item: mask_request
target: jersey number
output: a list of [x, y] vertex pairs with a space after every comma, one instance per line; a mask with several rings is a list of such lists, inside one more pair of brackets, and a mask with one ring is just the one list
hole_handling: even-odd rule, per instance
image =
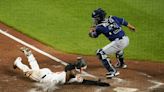
[[[113, 34], [116, 34], [121, 31], [121, 27], [120, 27], [115, 23], [113, 23], [109, 25], [108, 28], [109, 30], [113, 30]], [[111, 32], [109, 32], [109, 35], [111, 35]]]

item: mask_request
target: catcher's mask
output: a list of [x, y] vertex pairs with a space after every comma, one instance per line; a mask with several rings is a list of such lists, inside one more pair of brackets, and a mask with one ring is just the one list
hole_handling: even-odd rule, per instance
[[106, 12], [100, 8], [97, 9], [92, 12], [92, 16], [94, 23], [95, 24], [97, 24], [95, 25], [102, 23], [100, 22], [104, 21], [106, 14]]

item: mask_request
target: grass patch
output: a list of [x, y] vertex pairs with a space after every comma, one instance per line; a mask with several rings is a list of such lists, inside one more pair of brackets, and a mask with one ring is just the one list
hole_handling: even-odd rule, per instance
[[92, 22], [91, 16], [91, 12], [96, 8], [101, 7], [107, 11], [108, 15], [115, 15], [121, 17], [123, 17], [132, 24], [136, 26], [137, 32], [135, 33], [130, 32], [127, 28], [123, 28], [128, 36], [129, 36], [130, 40], [130, 45], [125, 49], [126, 57], [130, 59], [145, 60], [160, 61], [164, 61], [164, 33], [163, 35], [164, 18], [163, 5], [164, 1], [162, 0], [154, 1], [156, 0], [139, 0], [135, 1], [131, 0], [114, 0], [116, 1], [108, 0], [104, 1], [96, 0], [54, 0], [4, 0], [0, 2], [0, 21], [1, 21], [15, 28], [31, 37], [51, 46], [56, 49], [69, 53], [73, 53], [87, 55], [95, 55], [95, 51], [99, 48], [101, 48], [110, 42], [106, 38], [102, 36], [98, 39], [92, 39], [88, 37], [88, 30]]

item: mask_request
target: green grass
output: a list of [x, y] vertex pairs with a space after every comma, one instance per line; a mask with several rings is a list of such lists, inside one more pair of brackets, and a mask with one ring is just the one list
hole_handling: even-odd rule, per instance
[[110, 42], [106, 38], [101, 36], [97, 39], [92, 39], [88, 37], [88, 30], [92, 22], [91, 16], [91, 12], [96, 8], [101, 7], [107, 11], [108, 15], [115, 15], [120, 17], [124, 17], [127, 21], [136, 26], [137, 32], [135, 33], [130, 32], [127, 28], [124, 28], [125, 32], [126, 32], [130, 39], [130, 44], [125, 51], [126, 57], [130, 59], [145, 60], [160, 61], [164, 61], [164, 36], [163, 32], [164, 20], [164, 13], [162, 9], [164, 8], [163, 4], [164, 2], [163, 0], [131, 0], [114, 0], [116, 1], [110, 0], [4, 0], [0, 2], [0, 21], [1, 21], [32, 37], [56, 49], [69, 53], [73, 53], [87, 55], [95, 55], [95, 51], [99, 48], [101, 48]]

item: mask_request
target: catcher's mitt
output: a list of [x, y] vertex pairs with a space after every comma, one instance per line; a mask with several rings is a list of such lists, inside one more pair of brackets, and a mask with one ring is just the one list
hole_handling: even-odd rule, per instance
[[106, 87], [110, 86], [110, 84], [108, 83], [99, 81], [87, 80], [84, 79], [82, 83], [82, 84], [87, 85], [94, 85]]
[[96, 27], [94, 26], [92, 26], [89, 31], [89, 35], [88, 33], [89, 37], [94, 38], [96, 38], [96, 33], [97, 35], [96, 31]]

